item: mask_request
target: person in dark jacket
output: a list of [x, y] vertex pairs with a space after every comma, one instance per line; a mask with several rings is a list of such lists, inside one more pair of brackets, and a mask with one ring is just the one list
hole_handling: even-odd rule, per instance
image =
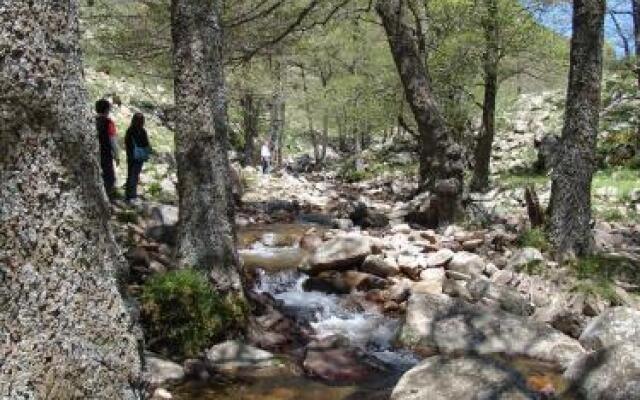
[[119, 159], [117, 145], [116, 128], [114, 122], [109, 118], [109, 114], [111, 107], [109, 101], [105, 99], [96, 101], [95, 108], [97, 115], [95, 121], [99, 144], [100, 162], [105, 190], [110, 201], [115, 200], [115, 171], [113, 163], [119, 164]]
[[127, 172], [126, 195], [126, 201], [130, 202], [137, 199], [137, 188], [141, 171], [145, 160], [136, 158], [135, 147], [144, 148], [150, 153], [151, 149], [148, 138], [147, 132], [144, 126], [145, 120], [144, 115], [140, 113], [136, 113], [133, 117], [130, 126], [127, 131], [125, 137], [125, 143], [127, 159]]

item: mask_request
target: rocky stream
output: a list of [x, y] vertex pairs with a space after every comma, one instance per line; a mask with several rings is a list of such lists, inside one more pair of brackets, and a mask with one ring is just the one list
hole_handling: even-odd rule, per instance
[[[418, 216], [428, 197], [402, 198], [412, 187], [412, 183], [399, 177], [346, 186], [325, 175], [296, 176], [283, 173], [267, 177], [250, 170], [243, 173], [251, 182], [237, 213], [239, 252], [251, 289], [249, 296], [256, 306], [244, 339], [217, 344], [196, 360], [169, 361], [148, 353], [147, 372], [154, 398], [254, 400], [459, 399], [640, 399], [640, 360], [634, 338], [640, 338], [640, 317], [632, 283], [620, 278], [615, 300], [577, 290], [577, 279], [568, 267], [560, 265], [538, 249], [517, 246], [518, 233], [526, 227], [525, 209], [493, 217], [493, 223], [452, 226], [440, 231], [420, 225]], [[177, 219], [176, 207], [148, 204], [140, 211], [147, 218], [121, 235], [137, 236], [138, 246], [148, 250], [147, 263], [130, 263], [146, 275], [166, 270], [171, 254], [171, 233]], [[628, 254], [632, 264], [635, 260], [637, 226], [599, 227], [610, 254]], [[128, 259], [135, 261], [135, 248]]]

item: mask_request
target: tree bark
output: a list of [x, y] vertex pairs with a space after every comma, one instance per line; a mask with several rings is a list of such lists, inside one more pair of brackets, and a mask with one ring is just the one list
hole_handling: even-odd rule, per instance
[[284, 94], [282, 78], [283, 72], [282, 63], [277, 59], [272, 65], [272, 73], [274, 81], [274, 86], [272, 98], [269, 106], [270, 120], [269, 135], [275, 151], [274, 158], [279, 165], [281, 165], [282, 159], [281, 154], [280, 137], [282, 134], [283, 124]]
[[484, 57], [484, 98], [482, 118], [482, 129], [475, 148], [475, 158], [474, 175], [470, 186], [472, 190], [479, 191], [483, 191], [488, 190], [492, 147], [495, 134], [495, 125], [496, 99], [498, 92], [499, 41], [498, 14], [498, 7], [497, 0], [485, 0], [485, 4], [487, 15], [483, 22], [486, 46]]
[[[633, 16], [634, 34], [635, 56], [635, 74], [636, 74], [638, 90], [640, 90], [640, 0], [632, 0], [632, 10]], [[640, 122], [637, 122], [638, 126], [636, 128], [636, 157], [640, 159]]]
[[178, 234], [178, 257], [180, 266], [197, 268], [208, 272], [217, 290], [242, 296], [242, 289], [235, 243], [234, 215], [228, 156], [228, 146], [222, 52], [223, 40], [219, 16], [221, 0], [171, 0], [172, 34], [174, 46], [175, 100], [177, 113], [176, 130], [176, 151], [180, 216]]
[[426, 67], [421, 59], [413, 37], [412, 30], [406, 23], [400, 0], [377, 0], [376, 9], [383, 23], [394, 60], [403, 85], [405, 96], [417, 123], [419, 132], [420, 179], [422, 188], [432, 192], [439, 225], [443, 225], [454, 221], [460, 207], [460, 202], [463, 192], [463, 174], [464, 166], [461, 159], [462, 149], [454, 142], [433, 95]]
[[260, 108], [259, 101], [255, 97], [253, 91], [247, 90], [243, 95], [241, 101], [241, 105], [243, 112], [243, 126], [245, 142], [244, 147], [244, 165], [254, 166], [256, 157], [255, 144], [255, 140], [258, 136], [259, 112]]
[[554, 169], [552, 173], [552, 190], [550, 202], [550, 236], [557, 250], [559, 257], [588, 255], [592, 251], [593, 239], [591, 224], [591, 186], [595, 163], [595, 157], [601, 100], [601, 90], [605, 5], [605, 0], [574, 0], [573, 33], [571, 44], [570, 68], [564, 125]]
[[98, 146], [83, 84], [78, 22], [79, 2], [46, 0], [35, 1], [15, 0], [0, 5], [0, 183], [0, 354], [0, 399], [69, 398], [142, 399], [140, 349], [128, 311], [118, 289], [117, 275], [125, 271], [125, 262], [116, 244], [108, 222], [110, 211], [97, 162]]

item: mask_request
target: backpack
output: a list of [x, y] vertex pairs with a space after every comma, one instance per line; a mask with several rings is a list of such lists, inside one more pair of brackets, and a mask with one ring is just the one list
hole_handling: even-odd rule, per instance
[[132, 134], [133, 148], [133, 159], [136, 161], [141, 162], [147, 162], [150, 156], [150, 149], [151, 148], [147, 147], [138, 146], [136, 142], [136, 138], [135, 134]]

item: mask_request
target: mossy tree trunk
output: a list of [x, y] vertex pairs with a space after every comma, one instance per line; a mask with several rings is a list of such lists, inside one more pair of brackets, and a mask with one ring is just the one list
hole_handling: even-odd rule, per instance
[[462, 149], [453, 141], [451, 133], [446, 125], [432, 91], [426, 67], [416, 46], [412, 28], [406, 22], [406, 4], [401, 0], [377, 0], [376, 9], [383, 23], [392, 54], [403, 85], [405, 96], [417, 123], [419, 134], [419, 149], [421, 186], [425, 189], [431, 191], [434, 196], [434, 206], [440, 226], [452, 222], [461, 206], [460, 202], [463, 192], [463, 176]]
[[242, 288], [235, 242], [234, 215], [229, 166], [225, 95], [222, 52], [223, 40], [219, 16], [221, 4], [219, 0], [172, 0], [171, 9], [174, 50], [175, 98], [177, 113], [176, 130], [176, 150], [179, 202], [178, 253], [179, 264], [183, 267], [193, 267], [207, 272], [217, 290], [242, 296]]
[[140, 399], [141, 366], [139, 346], [127, 308], [119, 292], [116, 275], [126, 267], [108, 224], [109, 208], [99, 172], [97, 142], [83, 86], [78, 23], [79, 0], [14, 0], [0, 4], [0, 344], [0, 399], [41, 398]]
[[552, 190], [550, 202], [550, 236], [560, 256], [580, 256], [590, 254], [593, 246], [591, 198], [591, 189], [593, 173], [596, 165], [595, 158], [601, 101], [601, 89], [604, 31], [605, 0], [574, 0], [573, 33], [571, 43], [570, 68], [564, 126], [552, 175]]

